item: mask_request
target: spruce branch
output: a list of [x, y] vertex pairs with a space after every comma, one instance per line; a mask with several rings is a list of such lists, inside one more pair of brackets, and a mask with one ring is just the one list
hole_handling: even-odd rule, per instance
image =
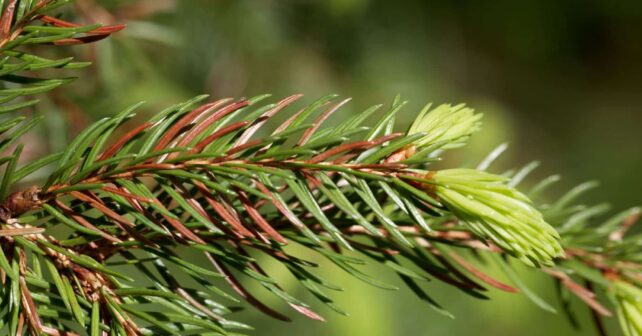
[[[49, 45], [62, 46], [84, 44], [98, 41], [107, 37], [111, 34], [123, 29], [125, 25], [102, 26], [98, 24], [85, 26], [66, 21], [46, 14], [68, 3], [68, 0], [11, 0], [0, 3], [2, 14], [0, 18], [0, 84], [0, 115], [20, 110], [38, 104], [38, 99], [32, 99], [27, 97], [49, 91], [72, 81], [74, 77], [50, 78], [43, 77], [49, 69], [76, 69], [90, 66], [90, 62], [74, 62], [72, 57], [57, 59], [50, 59], [37, 55], [38, 46]], [[18, 124], [23, 120], [20, 116], [3, 123], [2, 131], [6, 131], [5, 126], [14, 124]], [[18, 128], [13, 132], [27, 132], [28, 126], [24, 128]], [[32, 119], [22, 124], [35, 125]], [[44, 75], [33, 76], [40, 73]], [[3, 146], [0, 151], [7, 148]]]
[[[511, 255], [532, 266], [547, 266], [543, 270], [600, 315], [612, 314], [593, 292], [578, 284], [582, 279], [611, 288], [606, 275], [619, 279], [635, 274], [635, 263], [624, 263], [598, 250], [570, 244], [577, 235], [566, 235], [588, 222], [598, 209], [577, 211], [569, 204], [584, 188], [576, 189], [540, 214], [527, 197], [513, 188], [525, 175], [501, 176], [475, 170], [460, 169], [428, 170], [436, 155], [432, 153], [444, 148], [423, 141], [434, 130], [426, 123], [422, 131], [392, 132], [394, 115], [404, 103], [397, 99], [374, 127], [361, 126], [374, 108], [333, 128], [319, 128], [321, 122], [345, 103], [328, 95], [302, 108], [268, 136], [259, 136], [269, 118], [285, 110], [302, 96], [296, 94], [274, 104], [260, 105], [267, 95], [235, 101], [224, 99], [193, 108], [204, 96], [171, 107], [114, 140], [112, 134], [134, 115], [137, 105], [96, 123], [79, 135], [57, 159], [39, 162], [31, 171], [55, 164], [52, 175], [44, 184], [11, 194], [0, 207], [5, 229], [5, 255], [0, 264], [10, 283], [23, 281], [24, 304], [15, 308], [24, 313], [32, 305], [28, 298], [44, 289], [57, 293], [59, 307], [72, 320], [91, 331], [114, 330], [127, 335], [154, 333], [174, 334], [185, 329], [222, 333], [247, 326], [227, 319], [231, 310], [218, 302], [215, 296], [230, 297], [211, 282], [222, 276], [241, 298], [272, 317], [288, 321], [287, 316], [265, 305], [244, 287], [243, 281], [255, 280], [298, 312], [316, 320], [324, 319], [306, 304], [286, 293], [248, 251], [266, 254], [284, 264], [306, 289], [338, 312], [343, 312], [323, 289], [338, 289], [308, 269], [318, 265], [289, 254], [289, 245], [297, 244], [320, 254], [345, 271], [366, 282], [385, 289], [397, 288], [362, 273], [358, 267], [364, 261], [344, 252], [356, 251], [393, 269], [409, 287], [440, 313], [450, 315], [421, 289], [419, 282], [435, 278], [476, 297], [485, 297], [485, 285], [509, 292], [522, 291], [545, 310], [555, 310], [522, 284], [504, 259], [495, 258], [515, 285], [490, 277], [463, 256], [466, 249], [491, 256]], [[68, 330], [66, 326], [44, 314], [24, 320], [30, 331]], [[620, 215], [597, 231], [610, 238], [609, 243], [621, 238], [630, 221]], [[454, 142], [479, 128], [477, 114], [468, 114], [448, 135]], [[203, 255], [212, 268], [181, 258], [176, 249], [183, 246]], [[143, 286], [114, 268], [125, 264], [149, 280]], [[176, 277], [176, 270], [196, 281], [198, 288], [186, 288]], [[159, 304], [168, 309], [158, 313], [131, 306]], [[562, 251], [558, 234], [543, 218], [551, 218], [567, 243]], [[48, 233], [64, 225], [72, 232], [59, 237]], [[48, 276], [31, 265], [46, 265]]]
[[[427, 106], [405, 132], [395, 129], [395, 116], [405, 104], [397, 97], [385, 112], [379, 104], [333, 127], [322, 127], [325, 121], [349, 102], [330, 94], [292, 112], [302, 95], [293, 95], [267, 105], [268, 94], [247, 99], [223, 99], [205, 104], [206, 95], [169, 107], [121, 135], [115, 136], [134, 115], [139, 103], [86, 128], [62, 151], [18, 167], [22, 145], [0, 161], [6, 167], [0, 186], [0, 329], [11, 335], [224, 335], [251, 328], [231, 317], [240, 298], [271, 317], [287, 321], [288, 315], [270, 307], [245, 287], [253, 280], [298, 313], [319, 321], [325, 318], [281, 286], [264, 266], [264, 256], [279, 262], [317, 299], [339, 313], [345, 314], [328, 293], [342, 289], [313, 271], [320, 266], [297, 255], [294, 245], [316, 253], [342, 270], [367, 283], [385, 289], [397, 289], [361, 271], [365, 257], [390, 268], [422, 300], [441, 315], [453, 316], [422, 288], [421, 283], [435, 278], [475, 298], [486, 298], [488, 286], [511, 293], [520, 292], [544, 310], [557, 310], [522, 283], [514, 269], [513, 258], [556, 281], [562, 310], [572, 319], [574, 315], [571, 298], [576, 297], [593, 312], [599, 330], [603, 330], [600, 319], [616, 312], [627, 335], [640, 335], [641, 269], [639, 247], [640, 235], [628, 232], [640, 215], [640, 208], [629, 209], [601, 223], [595, 219], [609, 210], [607, 205], [584, 206], [574, 204], [582, 194], [596, 185], [592, 181], [578, 186], [550, 204], [539, 203], [537, 197], [560, 178], [555, 176], [543, 180], [527, 194], [516, 189], [537, 164], [533, 162], [514, 172], [500, 175], [485, 172], [506, 147], [501, 145], [475, 169], [433, 169], [442, 151], [462, 146], [481, 126], [481, 115], [462, 105]], [[67, 80], [26, 78], [17, 73], [55, 67], [78, 67], [86, 64], [49, 60], [15, 51], [28, 44], [71, 44], [93, 42], [123, 27], [83, 27], [42, 14], [68, 1], [8, 1], [0, 21], [0, 49], [7, 60], [2, 63], [3, 81], [20, 83], [21, 87], [0, 89], [5, 102], [52, 89]], [[16, 118], [3, 121], [0, 127], [0, 152], [4, 152], [39, 121]], [[53, 170], [45, 182], [20, 190], [19, 181], [46, 167]], [[511, 282], [489, 276], [471, 256], [497, 263]], [[285, 122], [268, 132], [270, 118], [290, 112]], [[36, 103], [2, 105], [8, 113]], [[612, 303], [604, 302], [599, 293], [607, 294]], [[374, 124], [365, 122], [380, 113]], [[219, 288], [224, 280], [230, 288]]]

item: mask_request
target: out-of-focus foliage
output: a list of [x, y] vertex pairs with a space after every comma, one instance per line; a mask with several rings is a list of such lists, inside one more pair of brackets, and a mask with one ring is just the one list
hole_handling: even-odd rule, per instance
[[[413, 105], [409, 110], [417, 110], [427, 99], [436, 102], [464, 101], [491, 116], [486, 118], [486, 127], [512, 141], [512, 157], [524, 160], [534, 157], [545, 159], [547, 170], [573, 173], [580, 180], [602, 177], [608, 179], [603, 191], [613, 195], [613, 202], [633, 206], [632, 192], [624, 194], [619, 185], [626, 183], [634, 190], [642, 186], [641, 181], [628, 181], [628, 176], [642, 168], [642, 157], [637, 154], [642, 137], [637, 129], [642, 117], [636, 101], [640, 87], [642, 49], [637, 41], [642, 25], [642, 4], [636, 1], [623, 1], [613, 4], [607, 1], [569, 2], [541, 1], [512, 2], [404, 1], [403, 5], [383, 0], [301, 1], [217, 1], [201, 0], [179, 1], [156, 0], [152, 1], [98, 1], [115, 14], [114, 22], [128, 22], [126, 34], [95, 47], [100, 60], [98, 77], [77, 84], [77, 96], [88, 90], [104, 100], [87, 102], [80, 105], [93, 114], [109, 114], [116, 98], [119, 109], [139, 100], [162, 100], [171, 103], [205, 92], [220, 96], [254, 95], [268, 90], [278, 96], [299, 92], [318, 96], [330, 92], [358, 97], [357, 106], [402, 92]], [[498, 144], [494, 134], [489, 134], [475, 140], [484, 151]], [[99, 78], [99, 87], [86, 85]], [[127, 77], [133, 80], [116, 83], [117, 79]]]

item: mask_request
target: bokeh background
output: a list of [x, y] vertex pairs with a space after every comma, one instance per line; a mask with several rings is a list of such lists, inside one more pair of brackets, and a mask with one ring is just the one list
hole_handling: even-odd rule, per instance
[[[485, 114], [484, 130], [473, 138], [469, 146], [451, 153], [444, 164], [453, 166], [477, 161], [501, 142], [508, 142], [511, 148], [493, 169], [498, 172], [539, 159], [543, 164], [533, 175], [536, 180], [557, 172], [565, 177], [553, 193], [594, 178], [604, 182], [599, 190], [584, 198], [588, 202], [610, 201], [617, 210], [641, 204], [642, 126], [642, 1], [559, 1], [537, 0], [512, 1], [378, 0], [173, 0], [110, 1], [78, 0], [73, 10], [62, 14], [77, 21], [128, 24], [127, 30], [95, 45], [72, 47], [78, 59], [95, 61], [91, 68], [75, 73], [80, 78], [72, 85], [52, 93], [42, 110], [47, 112], [46, 127], [31, 150], [34, 155], [63, 148], [71, 137], [95, 119], [112, 114], [137, 101], [148, 101], [140, 115], [141, 120], [168, 105], [206, 92], [214, 97], [240, 97], [272, 92], [277, 98], [292, 93], [304, 93], [308, 102], [330, 92], [355, 98], [333, 121], [337, 122], [376, 103], [389, 103], [397, 93], [411, 102], [399, 118], [399, 128], [405, 128], [425, 103], [464, 102]], [[577, 305], [583, 328], [575, 332], [563, 317], [541, 311], [522, 296], [491, 292], [492, 301], [478, 301], [439, 284], [428, 284], [428, 291], [457, 317], [452, 320], [436, 314], [405, 289], [387, 292], [356, 281], [329, 267], [324, 276], [344, 285], [345, 291], [334, 296], [339, 304], [352, 315], [343, 317], [318, 305], [313, 306], [329, 320], [325, 324], [298, 318], [288, 324], [271, 320], [250, 309], [237, 317], [257, 327], [256, 335], [594, 335], [587, 311]], [[553, 284], [523, 268], [527, 283], [555, 305]], [[395, 277], [374, 264], [367, 271], [400, 286]], [[292, 289], [293, 280], [281, 275], [275, 265], [274, 272]]]

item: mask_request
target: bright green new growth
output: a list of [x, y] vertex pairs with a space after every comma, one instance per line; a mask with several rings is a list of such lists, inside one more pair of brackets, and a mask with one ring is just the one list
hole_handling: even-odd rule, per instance
[[427, 150], [434, 151], [440, 149], [451, 149], [463, 146], [471, 135], [479, 130], [481, 126], [481, 119], [484, 114], [474, 113], [473, 109], [466, 107], [464, 103], [453, 106], [449, 104], [444, 104], [440, 105], [434, 109], [430, 111], [431, 103], [424, 107], [415, 120], [408, 131], [408, 136], [422, 132], [427, 134], [415, 143], [419, 150], [426, 148]]
[[564, 252], [559, 240], [559, 235], [554, 228], [545, 222], [541, 213], [533, 207], [532, 202], [522, 193], [507, 185], [509, 178], [472, 169], [449, 169], [437, 171], [433, 176], [435, 185], [434, 192], [445, 205], [477, 235], [481, 238], [491, 240], [503, 250], [531, 266], [545, 265], [550, 266], [554, 264], [554, 258], [563, 256]]
[[[507, 185], [508, 178], [471, 169], [451, 169], [438, 171], [432, 175], [435, 185], [434, 191], [441, 201], [480, 238], [491, 240], [506, 252], [532, 266], [552, 265], [554, 258], [563, 256], [564, 252], [559, 242], [559, 235], [554, 228], [545, 222], [541, 213], [532, 206], [532, 202], [523, 194]], [[478, 114], [463, 104], [452, 106], [444, 103], [431, 111], [429, 103], [420, 113], [407, 132], [409, 136], [422, 132], [427, 134], [414, 143], [421, 155], [441, 149], [448, 149], [463, 146], [473, 133], [480, 129], [482, 114]]]
[[639, 288], [622, 281], [616, 281], [612, 283], [611, 295], [617, 310], [620, 324], [623, 331], [626, 336], [638, 336], [642, 335], [642, 290]]

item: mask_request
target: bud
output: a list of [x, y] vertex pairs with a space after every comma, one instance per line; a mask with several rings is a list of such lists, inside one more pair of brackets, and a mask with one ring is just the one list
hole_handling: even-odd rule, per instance
[[554, 258], [563, 256], [564, 253], [559, 241], [559, 235], [554, 228], [544, 221], [542, 214], [532, 206], [531, 201], [523, 194], [506, 184], [508, 178], [472, 169], [450, 169], [435, 172], [432, 176], [434, 184], [432, 190], [443, 204], [475, 234], [481, 238], [490, 240], [507, 253], [532, 266], [547, 265], [552, 265]]
[[40, 206], [41, 203], [40, 198], [40, 188], [36, 187], [31, 187], [26, 190], [15, 192], [9, 195], [4, 201], [0, 203], [0, 221], [5, 222], [5, 223], [10, 219], [18, 216], [24, 213]]
[[419, 149], [432, 148], [433, 150], [454, 148], [463, 146], [469, 137], [474, 133], [480, 129], [482, 114], [475, 114], [473, 109], [467, 107], [463, 104], [452, 106], [449, 104], [443, 104], [430, 111], [430, 103], [421, 112], [408, 131], [408, 135], [425, 132], [427, 135], [416, 142], [415, 144]]

